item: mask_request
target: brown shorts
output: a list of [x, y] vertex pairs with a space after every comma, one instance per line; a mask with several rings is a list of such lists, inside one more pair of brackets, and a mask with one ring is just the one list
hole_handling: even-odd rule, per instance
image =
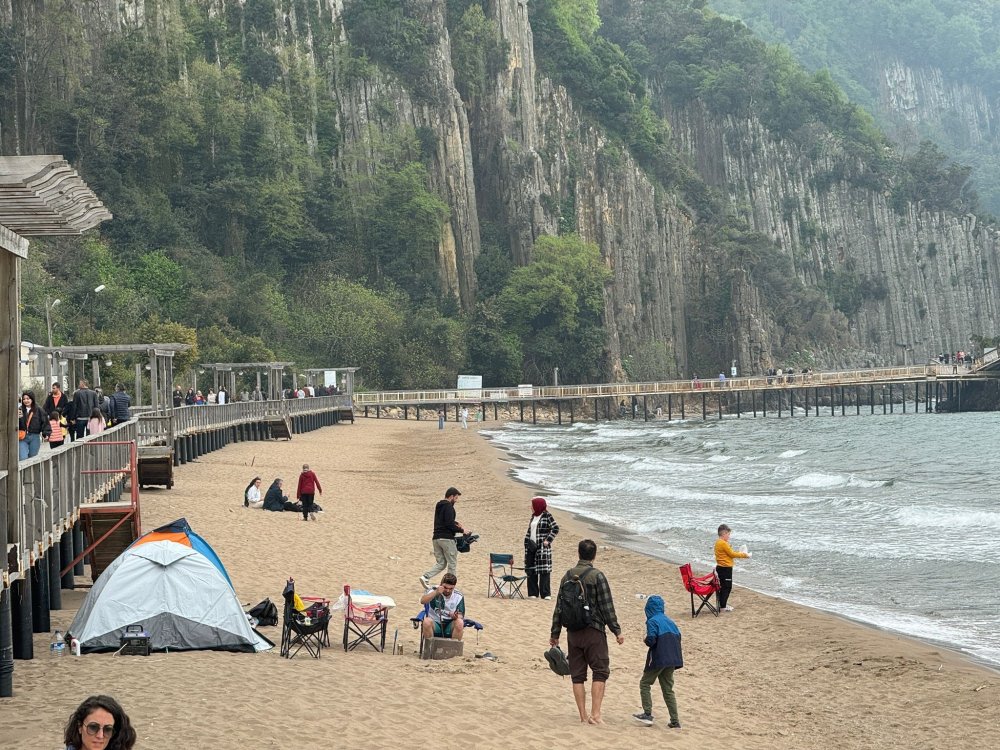
[[581, 630], [573, 632], [568, 632], [568, 658], [571, 674], [571, 682], [581, 684], [587, 681], [588, 666], [593, 672], [592, 678], [594, 682], [606, 682], [610, 673], [610, 663], [608, 645], [606, 633], [591, 627], [587, 627]]

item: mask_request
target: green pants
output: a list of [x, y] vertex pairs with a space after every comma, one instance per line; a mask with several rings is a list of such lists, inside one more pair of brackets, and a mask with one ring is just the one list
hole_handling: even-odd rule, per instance
[[652, 714], [651, 685], [658, 680], [672, 722], [679, 722], [676, 699], [673, 691], [674, 673], [674, 666], [644, 671], [640, 683], [640, 694], [643, 711], [648, 714]]

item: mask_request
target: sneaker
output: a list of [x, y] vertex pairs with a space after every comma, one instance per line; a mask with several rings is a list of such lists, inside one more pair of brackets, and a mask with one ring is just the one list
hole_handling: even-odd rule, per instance
[[547, 601], [547, 600], [551, 600], [553, 598], [550, 596], [546, 596], [542, 598]]
[[310, 520], [306, 517], [303, 517], [303, 521], [309, 522], [307, 521]]
[[633, 714], [633, 718], [635, 719], [640, 723], [646, 726], [653, 726], [653, 716], [649, 713], [643, 712], [641, 713]]
[[315, 512], [310, 512], [309, 515], [309, 520], [313, 521], [317, 521], [317, 516]]
[[681, 728], [681, 725], [679, 721], [676, 721], [672, 720], [667, 724], [668, 728]]
[[527, 597], [530, 601], [530, 599], [537, 599], [538, 597], [534, 595], [530, 595]]
[[731, 612], [733, 611], [733, 607], [727, 605], [726, 607], [723, 607], [721, 611], [726, 612]]
[[429, 580], [424, 576], [422, 574], [419, 578], [419, 582], [425, 592], [428, 588], [431, 588]]

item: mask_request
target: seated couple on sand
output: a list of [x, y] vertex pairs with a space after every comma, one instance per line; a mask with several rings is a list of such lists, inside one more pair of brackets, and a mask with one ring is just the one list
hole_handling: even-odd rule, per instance
[[436, 637], [462, 640], [465, 621], [465, 606], [464, 597], [460, 591], [456, 590], [457, 578], [453, 573], [447, 573], [442, 577], [440, 586], [429, 589], [420, 599], [420, 603], [426, 607], [427, 613], [421, 624], [424, 638]]
[[[246, 507], [278, 512], [284, 511], [304, 513], [302, 504], [293, 502], [283, 493], [284, 480], [280, 478], [275, 479], [262, 498], [260, 492], [261, 478], [256, 476], [244, 491], [244, 506]], [[313, 503], [308, 513], [314, 514], [323, 510], [318, 504]]]

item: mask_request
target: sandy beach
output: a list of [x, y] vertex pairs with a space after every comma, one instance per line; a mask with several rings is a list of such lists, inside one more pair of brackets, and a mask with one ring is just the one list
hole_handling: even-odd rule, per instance
[[[279, 604], [284, 579], [294, 576], [299, 593], [337, 597], [345, 583], [395, 598], [386, 652], [341, 649], [342, 620], [331, 624], [332, 646], [316, 661], [302, 653], [290, 662], [273, 651], [254, 655], [207, 652], [157, 654], [144, 658], [104, 654], [48, 659], [48, 634], [35, 635], [36, 660], [16, 663], [14, 698], [0, 700], [0, 747], [21, 749], [61, 747], [62, 726], [79, 701], [93, 692], [115, 695], [129, 712], [143, 749], [340, 747], [401, 748], [441, 745], [483, 748], [609, 748], [730, 746], [744, 748], [970, 748], [982, 746], [1000, 723], [1000, 675], [956, 654], [739, 588], [739, 568], [729, 616], [692, 618], [676, 565], [642, 556], [600, 537], [597, 564], [609, 577], [626, 640], [624, 646], [611, 645], [612, 673], [604, 706], [605, 727], [579, 724], [568, 679], [554, 676], [544, 661], [553, 602], [486, 599], [488, 552], [522, 552], [533, 490], [511, 479], [501, 453], [483, 437], [450, 422], [442, 433], [434, 421], [359, 420], [277, 442], [235, 444], [177, 469], [175, 488], [146, 490], [141, 496], [144, 531], [183, 516], [212, 545], [225, 564], [241, 601], [252, 604], [268, 596]], [[478, 638], [467, 632], [464, 658], [434, 662], [417, 658], [418, 635], [408, 620], [418, 611], [419, 574], [430, 566], [433, 506], [450, 484], [459, 488], [458, 519], [482, 537], [459, 561], [459, 589], [465, 593], [468, 614], [486, 625]], [[662, 699], [654, 688], [655, 727], [640, 727], [630, 716], [639, 709], [638, 683], [646, 653], [641, 593], [660, 593], [683, 634], [685, 665], [675, 683], [683, 729], [668, 730]], [[253, 476], [284, 477], [292, 489], [302, 463], [309, 462], [323, 484], [321, 520], [305, 524], [298, 514], [244, 510], [241, 491]], [[554, 546], [555, 580], [575, 562], [577, 540], [600, 532], [552, 507], [562, 530]], [[64, 609], [52, 613], [52, 627], [68, 627], [86, 591], [63, 592]], [[403, 654], [389, 653], [396, 628]], [[260, 630], [277, 644], [280, 626]], [[487, 650], [500, 658], [495, 662], [475, 658]]]

